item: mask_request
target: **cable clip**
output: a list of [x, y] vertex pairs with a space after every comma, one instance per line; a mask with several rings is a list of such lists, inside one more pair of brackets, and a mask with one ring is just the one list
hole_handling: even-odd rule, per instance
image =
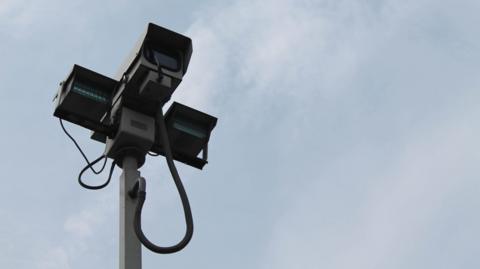
[[128, 191], [128, 194], [130, 198], [135, 199], [140, 196], [144, 198], [146, 195], [146, 181], [143, 177], [139, 177], [134, 185], [131, 190]]

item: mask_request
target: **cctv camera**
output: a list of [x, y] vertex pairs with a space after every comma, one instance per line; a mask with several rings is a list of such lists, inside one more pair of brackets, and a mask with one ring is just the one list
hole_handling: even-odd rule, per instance
[[128, 107], [147, 115], [151, 116], [155, 116], [157, 112], [170, 98], [172, 94], [180, 83], [187, 70], [192, 52], [192, 42], [190, 38], [151, 23], [150, 23], [125, 62], [119, 70], [115, 77], [120, 83], [119, 89], [113, 100], [113, 111], [122, 106]]

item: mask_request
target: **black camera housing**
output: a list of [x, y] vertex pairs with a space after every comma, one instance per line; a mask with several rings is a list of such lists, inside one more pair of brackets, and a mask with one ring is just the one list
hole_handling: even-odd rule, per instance
[[150, 116], [155, 116], [159, 108], [169, 101], [171, 96], [180, 83], [188, 68], [192, 52], [192, 42], [190, 38], [151, 23], [150, 23], [144, 33], [140, 38], [123, 65], [119, 70], [115, 77], [120, 83], [118, 91], [113, 100], [113, 110], [117, 110], [119, 106], [125, 106]]
[[[165, 122], [173, 155], [176, 160], [197, 168], [202, 169], [207, 162], [208, 154], [208, 144], [211, 133], [217, 122], [217, 118], [179, 103], [174, 102], [165, 115]], [[158, 132], [157, 131], [154, 144], [151, 151], [158, 154], [164, 155], [164, 152]], [[201, 158], [197, 156], [202, 152]]]
[[54, 115], [55, 116], [86, 128], [106, 135], [110, 134], [111, 130], [109, 126], [105, 124], [101, 120], [110, 108], [113, 96], [114, 96], [118, 82], [110, 78], [78, 65], [75, 65], [65, 81], [61, 82], [59, 90], [55, 97], [56, 101], [56, 105]]

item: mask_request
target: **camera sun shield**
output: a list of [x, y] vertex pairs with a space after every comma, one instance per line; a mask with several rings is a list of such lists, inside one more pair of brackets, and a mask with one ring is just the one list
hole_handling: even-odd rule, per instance
[[73, 69], [65, 81], [61, 83], [59, 90], [56, 96], [56, 106], [54, 112], [54, 116], [63, 119], [91, 130], [106, 134], [110, 131], [107, 126], [103, 124], [101, 120], [109, 108], [117, 85], [117, 81], [75, 64]]
[[142, 60], [141, 64], [156, 71], [159, 65], [162, 72], [170, 76], [180, 79], [184, 76], [187, 71], [192, 53], [192, 42], [190, 38], [150, 22], [146, 30], [137, 42], [124, 63], [118, 71], [115, 78], [119, 80], [134, 67], [137, 62], [136, 60]]

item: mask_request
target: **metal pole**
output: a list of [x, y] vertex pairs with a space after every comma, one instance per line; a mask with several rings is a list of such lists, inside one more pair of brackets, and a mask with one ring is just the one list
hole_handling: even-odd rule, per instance
[[141, 269], [141, 244], [134, 231], [133, 223], [136, 203], [137, 202], [129, 197], [128, 192], [136, 182], [141, 173], [137, 169], [137, 159], [131, 156], [125, 156], [123, 160], [123, 172], [120, 178], [120, 222], [119, 220], [120, 230], [119, 244], [120, 248], [119, 255], [119, 269]]

